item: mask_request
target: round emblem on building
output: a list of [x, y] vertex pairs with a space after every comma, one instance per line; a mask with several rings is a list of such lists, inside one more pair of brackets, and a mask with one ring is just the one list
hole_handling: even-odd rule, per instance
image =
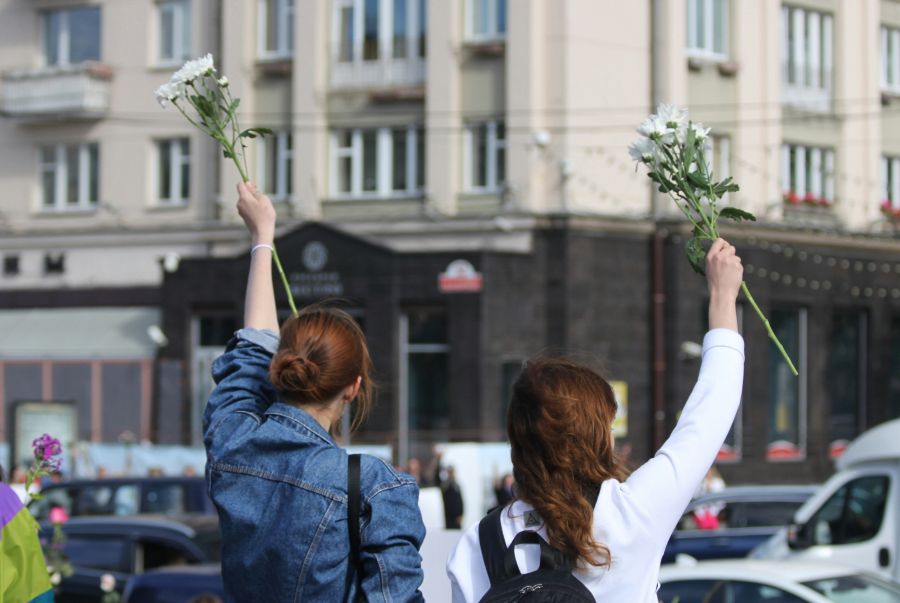
[[305, 268], [312, 272], [316, 272], [322, 270], [326, 265], [328, 258], [328, 251], [323, 243], [316, 241], [308, 243], [303, 249], [302, 254], [302, 262]]

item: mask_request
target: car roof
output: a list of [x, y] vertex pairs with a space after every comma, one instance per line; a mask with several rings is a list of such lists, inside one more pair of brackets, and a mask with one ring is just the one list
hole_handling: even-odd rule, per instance
[[139, 477], [114, 477], [98, 479], [76, 479], [66, 480], [61, 482], [48, 484], [41, 489], [45, 491], [52, 489], [78, 487], [111, 486], [152, 483], [195, 483], [193, 482], [205, 483], [205, 478], [201, 476], [143, 476]]
[[887, 460], [896, 461], [900, 456], [900, 419], [895, 419], [881, 424], [866, 431], [849, 444], [845, 451], [836, 461], [836, 469], [842, 470], [857, 464], [876, 461]]
[[662, 565], [659, 578], [661, 582], [690, 579], [728, 579], [751, 580], [766, 582], [788, 581], [801, 583], [809, 581], [857, 574], [861, 573], [859, 569], [819, 561], [793, 560], [772, 560], [735, 559], [697, 562], [693, 564]]
[[702, 495], [691, 501], [691, 505], [699, 504], [712, 501], [730, 500], [735, 502], [742, 501], [767, 500], [782, 501], [797, 501], [802, 502], [809, 498], [819, 489], [820, 485], [816, 484], [803, 485], [752, 486], [741, 486], [729, 487], [717, 492], [713, 492]]
[[72, 517], [66, 522], [67, 530], [76, 531], [98, 529], [105, 531], [118, 531], [122, 529], [143, 530], [168, 530], [178, 532], [188, 538], [192, 538], [199, 532], [206, 532], [218, 530], [218, 516], [211, 514], [174, 515], [158, 515], [138, 514], [140, 515], [108, 516], [78, 516]]

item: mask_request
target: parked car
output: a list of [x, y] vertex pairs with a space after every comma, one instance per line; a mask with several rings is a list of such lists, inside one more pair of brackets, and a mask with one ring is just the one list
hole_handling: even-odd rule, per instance
[[790, 526], [778, 532], [752, 553], [755, 558], [796, 558], [814, 560], [823, 559], [874, 572], [894, 581], [900, 581], [900, 418], [872, 428], [855, 439], [836, 462], [838, 472], [827, 481], [816, 494], [796, 512]]
[[39, 522], [47, 520], [50, 510], [55, 507], [63, 507], [70, 517], [89, 515], [114, 515], [123, 516], [141, 513], [172, 514], [198, 513], [215, 514], [215, 509], [207, 494], [205, 479], [201, 477], [137, 477], [85, 480], [74, 480], [45, 486], [41, 492], [43, 498], [29, 503], [29, 509]]
[[220, 565], [215, 564], [192, 566], [174, 566], [149, 571], [129, 578], [121, 603], [192, 603], [196, 602], [211, 603], [217, 600], [224, 601], [225, 597]]
[[761, 561], [744, 559], [737, 560], [699, 562], [692, 565], [666, 565], [661, 568], [658, 596], [663, 603], [729, 603], [752, 602], [775, 603], [900, 603], [900, 587], [875, 575], [852, 568], [820, 562], [796, 561]]
[[[817, 491], [818, 486], [810, 485], [790, 486], [743, 486], [729, 488], [699, 497], [691, 502], [667, 545], [663, 558], [663, 563], [672, 563], [678, 554], [686, 554], [698, 559], [744, 558], [754, 547], [770, 538], [779, 528], [788, 524], [796, 510]], [[698, 520], [708, 509], [715, 512], [715, 522], [711, 525]]]
[[[101, 576], [108, 573], [116, 579], [116, 590], [121, 593], [130, 577], [155, 569], [169, 566], [206, 564], [220, 561], [220, 535], [217, 516], [197, 514], [189, 516], [169, 517], [136, 515], [125, 517], [78, 517], [71, 519], [61, 527], [65, 538], [64, 551], [74, 569], [74, 574], [63, 578], [58, 588], [57, 603], [97, 603], [102, 595]], [[41, 538], [51, 541], [53, 533], [53, 526], [45, 524], [41, 531]]]

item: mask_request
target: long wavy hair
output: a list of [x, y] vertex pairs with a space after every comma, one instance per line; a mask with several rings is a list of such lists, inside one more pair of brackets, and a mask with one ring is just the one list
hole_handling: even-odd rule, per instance
[[591, 369], [569, 360], [557, 358], [537, 358], [527, 362], [514, 385], [507, 417], [507, 426], [518, 497], [533, 506], [546, 524], [550, 544], [572, 560], [599, 567], [611, 565], [612, 555], [607, 546], [596, 541], [593, 536], [594, 507], [587, 494], [611, 478], [623, 480], [627, 473], [615, 452], [612, 428], [617, 406], [613, 392], [608, 382]]

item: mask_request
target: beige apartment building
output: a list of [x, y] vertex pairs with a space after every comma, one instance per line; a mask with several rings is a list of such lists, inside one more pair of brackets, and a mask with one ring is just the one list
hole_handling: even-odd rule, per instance
[[[459, 396], [487, 409], [446, 428], [439, 437], [489, 439], [503, 437], [499, 410], [514, 360], [549, 344], [576, 344], [581, 317], [572, 306], [582, 279], [621, 280], [648, 299], [654, 262], [650, 244], [661, 231], [664, 251], [679, 260], [681, 226], [626, 153], [638, 125], [659, 101], [688, 106], [692, 117], [714, 128], [709, 158], [716, 174], [733, 176], [742, 188], [727, 201], [757, 214], [759, 223], [739, 235], [749, 253], [748, 280], [791, 289], [782, 328], [796, 335], [798, 357], [812, 345], [813, 304], [832, 286], [855, 314], [842, 323], [827, 312], [822, 340], [844, 333], [856, 351], [836, 361], [856, 375], [852, 402], [819, 402], [815, 385], [834, 365], [811, 366], [796, 383], [761, 365], [771, 421], [738, 423], [723, 460], [785, 461], [822, 458], [817, 476], [850, 436], [888, 415], [866, 410], [893, 399], [900, 415], [900, 359], [875, 361], [900, 338], [897, 228], [900, 197], [900, 3], [891, 0], [59, 0], [0, 0], [0, 292], [0, 323], [16, 334], [0, 338], [0, 440], [25, 441], [14, 430], [42, 408], [79, 441], [109, 441], [130, 430], [143, 438], [197, 443], [209, 363], [225, 343], [241, 301], [217, 306], [215, 293], [181, 307], [173, 301], [185, 260], [242, 258], [248, 243], [232, 205], [237, 173], [216, 147], [170, 108], [161, 109], [152, 94], [184, 60], [210, 52], [241, 103], [241, 123], [272, 128], [276, 134], [248, 148], [250, 172], [276, 203], [284, 237], [319, 221], [396, 254], [431, 254], [445, 264], [468, 253], [490, 291], [487, 257], [547, 255], [533, 271], [548, 271], [538, 311], [554, 327], [553, 236], [596, 242], [600, 247], [565, 246], [565, 267], [605, 253], [604, 239], [629, 241], [605, 274], [566, 267], [573, 295], [559, 302], [570, 321], [555, 335], [523, 342], [512, 356], [482, 330], [465, 340], [481, 352], [475, 388]], [[704, 293], [691, 280], [692, 305], [669, 306], [658, 316], [648, 300], [612, 321], [634, 327], [642, 343], [583, 343], [604, 359], [623, 357], [630, 402], [627, 423], [636, 456], [645, 455], [671, 425], [677, 409], [659, 400], [683, 395], [691, 368], [679, 362], [678, 339], [692, 339]], [[437, 289], [437, 274], [428, 273], [432, 288], [397, 298], [384, 354], [408, 354], [387, 367], [386, 406], [394, 410], [374, 431], [395, 444], [401, 461], [416, 450], [408, 410], [429, 402], [410, 400], [408, 349], [451, 356], [445, 380], [459, 379], [450, 342], [395, 340], [411, 305], [447, 310], [461, 298]], [[779, 268], [789, 248], [798, 271], [848, 267], [846, 278], [804, 278]], [[306, 239], [296, 253], [297, 282], [322, 253]], [[196, 289], [241, 285], [224, 277], [193, 281]], [[811, 418], [849, 404], [829, 426]], [[650, 332], [667, 332], [674, 342], [660, 347]], [[484, 297], [480, 320], [487, 325], [493, 302]], [[636, 267], [623, 277], [613, 271], [630, 262]], [[669, 299], [677, 299], [682, 285], [669, 284]], [[312, 287], [311, 299], [334, 291]], [[661, 318], [691, 327], [663, 327]], [[784, 479], [808, 476], [786, 469]]]

